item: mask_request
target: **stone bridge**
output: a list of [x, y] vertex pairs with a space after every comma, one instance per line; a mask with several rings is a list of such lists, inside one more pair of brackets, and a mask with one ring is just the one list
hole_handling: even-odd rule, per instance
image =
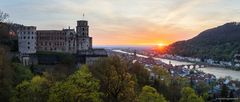
[[192, 69], [200, 68], [204, 68], [208, 66], [204, 64], [189, 64], [187, 65], [177, 65], [174, 67], [184, 67], [189, 69], [194, 68]]

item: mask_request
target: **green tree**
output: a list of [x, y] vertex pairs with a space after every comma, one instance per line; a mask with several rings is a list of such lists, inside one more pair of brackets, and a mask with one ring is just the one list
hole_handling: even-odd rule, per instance
[[229, 90], [226, 84], [223, 84], [221, 90], [221, 97], [225, 98], [228, 97]]
[[179, 102], [179, 100], [181, 97], [181, 93], [180, 92], [182, 87], [180, 86], [178, 86], [180, 85], [176, 83], [178, 82], [174, 82], [170, 84], [167, 90], [168, 90], [168, 93], [166, 95], [164, 94], [167, 99], [172, 102]]
[[196, 84], [196, 88], [195, 89], [198, 95], [201, 95], [204, 99], [206, 102], [208, 98], [208, 92], [210, 89], [210, 85], [204, 82], [204, 81], [200, 81]]
[[[171, 84], [171, 77], [169, 73], [165, 68], [161, 67], [154, 66], [152, 69], [152, 71], [157, 77], [155, 78], [153, 83], [153, 87], [155, 87], [159, 93], [163, 94], [163, 97], [164, 95], [167, 99], [173, 101], [171, 100], [172, 98], [173, 100], [172, 95], [170, 95], [170, 91], [169, 88]], [[177, 98], [176, 95], [174, 98]], [[175, 94], [178, 92], [173, 93]]]
[[141, 90], [141, 88], [145, 85], [149, 84], [150, 80], [149, 81], [150, 75], [150, 74], [148, 70], [144, 68], [145, 67], [141, 64], [137, 62], [133, 64], [132, 64], [130, 68], [129, 69], [129, 73], [136, 78], [137, 86], [138, 86], [137, 89], [140, 90]]
[[142, 90], [139, 96], [139, 101], [142, 102], [167, 102], [163, 96], [159, 94], [155, 88], [148, 86], [144, 86], [142, 89]]
[[49, 102], [98, 102], [102, 100], [100, 99], [101, 93], [97, 90], [99, 90], [99, 81], [93, 77], [86, 66], [84, 66], [79, 69], [81, 70], [76, 71], [73, 75], [69, 76], [66, 80], [61, 82], [57, 82], [50, 90]]
[[203, 98], [202, 97], [198, 97], [195, 93], [195, 92], [192, 88], [188, 87], [184, 87], [181, 92], [182, 96], [180, 100], [180, 102], [204, 102]]
[[65, 79], [70, 75], [74, 73], [77, 69], [75, 66], [75, 57], [73, 55], [61, 53], [43, 52], [39, 52], [38, 54], [42, 56], [45, 56], [46, 57], [50, 55], [51, 56], [56, 56], [60, 58], [61, 59], [58, 64], [57, 64], [53, 66], [48, 67], [50, 68], [46, 68], [46, 71], [43, 73], [45, 77], [53, 82], [60, 81]]
[[8, 101], [12, 94], [13, 90], [13, 83], [14, 71], [12, 67], [10, 66], [10, 62], [8, 58], [9, 57], [7, 52], [8, 52], [7, 48], [2, 46], [0, 46], [0, 100], [3, 101]]
[[15, 73], [14, 74], [14, 81], [13, 79], [14, 83], [14, 86], [18, 85], [20, 83], [25, 80], [31, 80], [33, 76], [33, 74], [30, 69], [31, 68], [22, 65], [22, 64], [17, 63], [13, 63], [12, 62], [11, 67], [13, 67]]
[[12, 102], [46, 102], [48, 98], [49, 87], [49, 83], [47, 79], [43, 77], [38, 76], [34, 76], [36, 77], [33, 77], [31, 81], [24, 81], [18, 85], [16, 87], [15, 93], [13, 97], [11, 99]]
[[101, 84], [101, 90], [104, 94], [104, 100], [108, 102], [132, 102], [136, 100], [135, 87], [135, 82], [132, 77], [128, 72], [128, 69], [129, 67], [127, 62], [123, 60], [116, 56], [112, 56], [110, 57], [101, 59], [95, 63], [91, 70], [93, 73], [93, 75], [101, 81], [100, 86]]
[[67, 65], [60, 64], [56, 64], [56, 65], [46, 68], [46, 70], [43, 74], [47, 79], [53, 82], [60, 81], [65, 79], [70, 75], [74, 73], [74, 70], [75, 72], [77, 68], [67, 66]]
[[6, 22], [9, 17], [10, 16], [6, 13], [0, 10], [0, 40], [1, 38], [0, 43], [3, 44], [3, 42], [7, 40], [9, 35], [8, 36], [9, 31], [8, 24]]
[[165, 68], [161, 67], [154, 66], [152, 69], [153, 73], [156, 75], [157, 75], [156, 81], [157, 80], [167, 85], [169, 85], [171, 82], [171, 75], [170, 74]]
[[189, 82], [188, 79], [180, 77], [171, 77], [170, 73], [165, 68], [161, 67], [156, 67], [155, 65], [152, 70], [155, 75], [157, 75], [157, 76], [153, 83], [153, 87], [157, 89], [157, 91], [161, 94], [168, 100], [171, 102], [178, 102], [181, 97], [181, 93], [180, 93], [182, 88], [188, 86], [189, 86]]

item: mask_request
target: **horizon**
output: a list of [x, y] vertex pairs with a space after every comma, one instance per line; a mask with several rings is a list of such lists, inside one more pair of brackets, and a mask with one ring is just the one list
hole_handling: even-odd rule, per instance
[[[100, 1], [94, 0], [90, 0], [86, 1], [82, 0], [71, 0], [67, 1], [51, 0], [36, 1], [26, 0], [15, 0], [11, 1], [3, 0], [0, 6], [0, 10], [9, 14], [10, 16], [10, 21], [24, 25], [37, 26], [37, 29], [46, 30], [60, 30], [69, 26], [75, 29], [76, 21], [82, 19], [89, 20], [90, 34], [93, 38], [93, 46], [137, 46], [160, 45], [167, 45], [182, 40], [187, 40], [197, 35], [201, 32], [207, 29], [219, 26], [228, 22], [236, 22], [240, 21], [240, 8], [238, 5], [240, 2], [237, 0], [231, 0], [227, 1], [221, 0], [194, 0], [190, 1], [186, 0], [164, 1], [152, 1], [142, 0], [136, 1], [132, 0], [128, 1], [127, 0], [117, 1], [104, 0]], [[94, 7], [96, 3], [100, 7]]]
[[155, 46], [159, 46], [157, 45], [93, 45], [93, 48], [151, 48]]

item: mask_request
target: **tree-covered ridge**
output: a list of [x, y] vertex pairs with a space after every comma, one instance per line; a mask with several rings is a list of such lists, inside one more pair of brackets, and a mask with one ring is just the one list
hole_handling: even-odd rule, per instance
[[185, 41], [181, 41], [174, 43], [169, 46], [168, 47], [168, 52], [172, 54], [175, 54], [183, 56], [192, 57], [207, 58], [211, 58], [217, 60], [226, 60], [231, 61], [234, 55], [234, 54], [238, 53], [240, 49], [240, 24], [236, 22], [230, 22], [232, 23], [227, 23], [218, 27], [210, 29], [207, 30], [202, 32], [197, 36], [191, 39]]

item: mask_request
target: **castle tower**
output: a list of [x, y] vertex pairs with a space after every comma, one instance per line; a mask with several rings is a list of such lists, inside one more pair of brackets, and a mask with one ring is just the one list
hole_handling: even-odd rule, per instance
[[19, 52], [22, 54], [31, 54], [36, 53], [36, 27], [34, 26], [22, 26], [17, 32], [18, 36], [18, 40]]
[[84, 20], [79, 20], [78, 22], [77, 20], [77, 25], [76, 30], [77, 28], [77, 34], [80, 36], [84, 37], [88, 37], [89, 35], [89, 30], [88, 21]]
[[89, 30], [88, 21], [84, 20], [79, 20], [78, 22], [77, 20], [77, 25], [76, 29], [77, 31], [77, 35], [76, 33], [77, 39], [76, 39], [77, 41], [77, 50], [79, 51], [83, 50], [87, 50], [92, 49], [92, 37], [89, 37]]
[[35, 53], [36, 53], [36, 27], [34, 26], [23, 26], [19, 28], [17, 32], [18, 36], [18, 49], [20, 54], [19, 58], [20, 60], [23, 64], [24, 65], [28, 65], [33, 64], [33, 61], [31, 59], [31, 55]]

